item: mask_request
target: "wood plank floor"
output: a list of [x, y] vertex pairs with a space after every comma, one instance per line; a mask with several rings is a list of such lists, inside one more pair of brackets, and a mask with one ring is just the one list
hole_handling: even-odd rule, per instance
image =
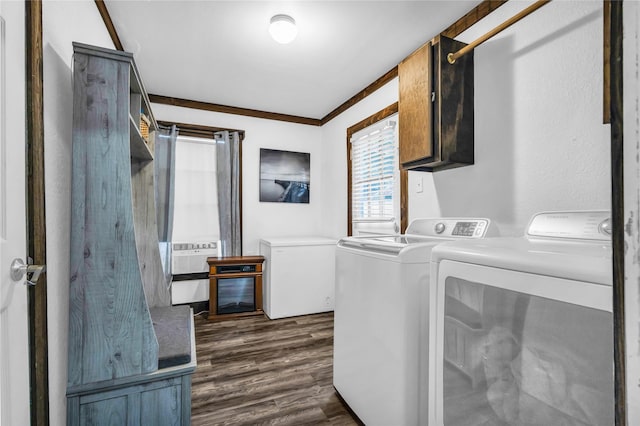
[[260, 316], [221, 321], [209, 321], [202, 316], [196, 317], [195, 323], [198, 366], [192, 378], [192, 425], [297, 425], [314, 424], [337, 425], [359, 425], [357, 421], [348, 411], [337, 395], [332, 384], [333, 318], [333, 312], [313, 315], [273, 320]]

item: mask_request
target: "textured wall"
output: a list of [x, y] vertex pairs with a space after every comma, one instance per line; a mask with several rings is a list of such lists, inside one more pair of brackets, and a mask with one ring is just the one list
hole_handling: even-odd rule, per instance
[[[609, 126], [602, 123], [602, 1], [569, 1], [550, 3], [479, 47], [475, 51], [475, 166], [435, 174], [433, 197], [438, 199], [442, 215], [450, 216], [471, 214], [488, 217], [495, 221], [503, 235], [521, 235], [531, 216], [538, 211], [570, 209], [610, 209]], [[522, 2], [509, 2], [461, 36], [462, 40], [471, 41], [523, 8]]]
[[[433, 173], [412, 172], [409, 176], [409, 219], [430, 216], [480, 216], [492, 219], [503, 235], [521, 235], [532, 214], [545, 210], [582, 209], [610, 209], [609, 126], [602, 123], [602, 1], [568, 1], [550, 3], [476, 49], [475, 54], [475, 165]], [[346, 128], [397, 100], [397, 79], [322, 127], [323, 135], [325, 179], [336, 192], [324, 194], [323, 230], [325, 235], [338, 236], [346, 234]], [[460, 40], [471, 41], [524, 8], [523, 2], [508, 3], [460, 36]], [[418, 193], [419, 181], [423, 189]]]
[[627, 379], [627, 425], [640, 425], [640, 252], [640, 119], [638, 114], [640, 103], [640, 61], [638, 55], [640, 51], [640, 5], [636, 2], [625, 2], [623, 11], [625, 34], [623, 42], [624, 92], [623, 98], [624, 122], [623, 142], [624, 162], [625, 245], [627, 249], [625, 256], [625, 308]]
[[347, 128], [390, 105], [397, 102], [398, 94], [397, 78], [395, 79], [354, 106], [332, 120], [322, 127], [322, 135], [323, 155], [322, 159], [323, 179], [325, 184], [322, 196], [322, 221], [323, 235], [331, 237], [340, 237], [346, 235], [347, 227]]

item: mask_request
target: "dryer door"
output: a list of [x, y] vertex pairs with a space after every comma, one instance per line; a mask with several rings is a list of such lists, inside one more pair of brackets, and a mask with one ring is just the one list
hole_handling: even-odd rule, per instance
[[611, 287], [444, 260], [438, 268], [435, 367], [437, 424], [451, 426], [522, 424], [533, 425], [598, 425], [613, 424], [614, 415]]

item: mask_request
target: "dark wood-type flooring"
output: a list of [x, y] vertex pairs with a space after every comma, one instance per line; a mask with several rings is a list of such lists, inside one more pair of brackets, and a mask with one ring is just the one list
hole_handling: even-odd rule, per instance
[[223, 321], [209, 321], [203, 316], [197, 316], [195, 322], [198, 365], [192, 379], [192, 425], [297, 425], [314, 424], [337, 425], [354, 425], [358, 424], [338, 397], [332, 385], [333, 313], [319, 314], [274, 320], [270, 320], [263, 315]]

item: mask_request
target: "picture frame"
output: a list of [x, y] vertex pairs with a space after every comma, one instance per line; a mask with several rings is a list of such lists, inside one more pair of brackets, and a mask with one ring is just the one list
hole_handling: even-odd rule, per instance
[[277, 150], [264, 148], [260, 148], [260, 202], [306, 203], [310, 203], [310, 153]]

